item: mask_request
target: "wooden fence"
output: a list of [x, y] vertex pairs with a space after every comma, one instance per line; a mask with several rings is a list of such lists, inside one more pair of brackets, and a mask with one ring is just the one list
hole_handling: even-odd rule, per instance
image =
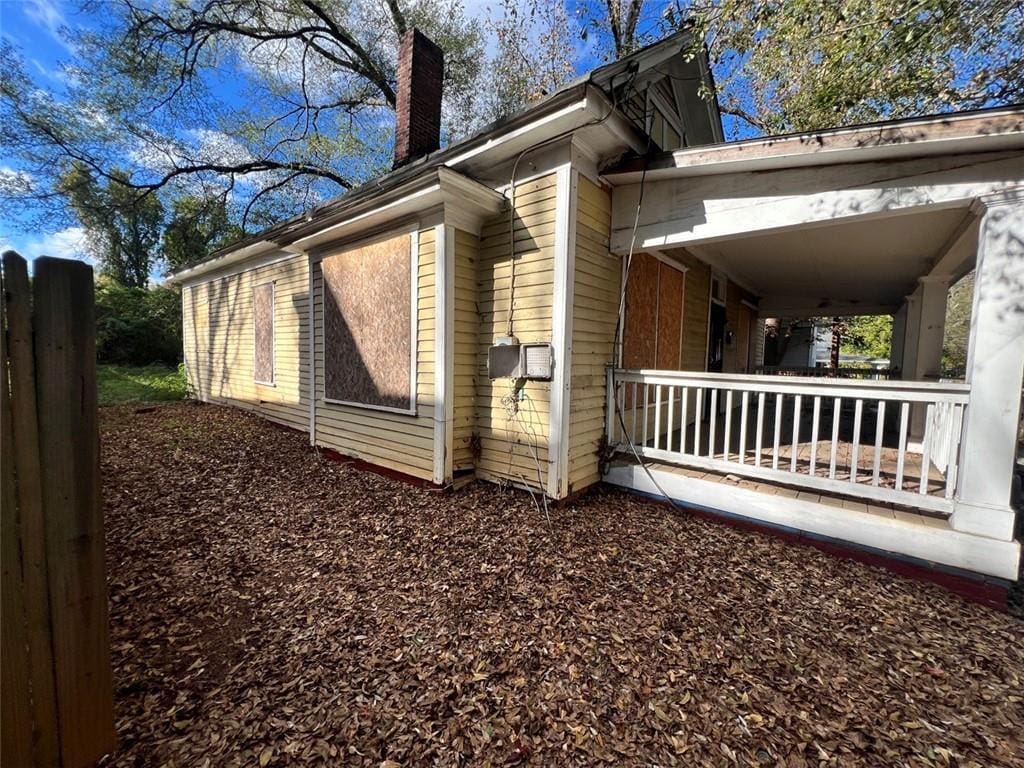
[[100, 493], [92, 268], [85, 263], [43, 257], [35, 260], [31, 285], [25, 260], [11, 251], [3, 255], [0, 401], [2, 485], [2, 563], [2, 732], [0, 736], [0, 762], [4, 766], [59, 766], [73, 768], [92, 764], [115, 746], [102, 511]]

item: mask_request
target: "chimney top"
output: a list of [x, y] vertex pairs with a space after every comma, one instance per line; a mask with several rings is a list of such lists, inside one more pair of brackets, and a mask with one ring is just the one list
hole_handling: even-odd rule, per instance
[[396, 123], [394, 167], [398, 168], [438, 149], [440, 140], [441, 105], [443, 76], [443, 53], [441, 48], [414, 27], [403, 35], [400, 45], [398, 60], [396, 101]]

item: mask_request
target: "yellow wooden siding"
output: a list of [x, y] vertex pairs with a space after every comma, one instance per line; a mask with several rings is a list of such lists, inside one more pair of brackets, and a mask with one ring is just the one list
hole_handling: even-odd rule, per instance
[[435, 230], [431, 228], [419, 232], [417, 301], [416, 378], [416, 415], [395, 413], [368, 408], [331, 403], [324, 400], [323, 276], [319, 263], [313, 264], [316, 379], [316, 444], [340, 453], [419, 478], [430, 480], [433, 476], [433, 431], [435, 300]]
[[711, 270], [709, 266], [695, 257], [687, 251], [681, 249], [670, 252], [672, 256], [685, 265], [688, 270], [685, 275], [684, 286], [681, 370], [690, 371], [705, 371], [707, 363], [707, 339]]
[[453, 402], [453, 471], [472, 469], [474, 465], [472, 438], [474, 432], [476, 387], [478, 370], [479, 332], [480, 320], [477, 310], [477, 263], [479, 251], [479, 239], [474, 235], [456, 228], [455, 234], [454, 279], [454, 307], [453, 380], [451, 387]]
[[[509, 214], [504, 213], [486, 222], [481, 233], [476, 273], [477, 303], [479, 318], [476, 364], [475, 430], [479, 438], [481, 452], [476, 461], [477, 474], [482, 477], [546, 487], [550, 402], [550, 384], [546, 382], [526, 382], [516, 416], [509, 418], [500, 400], [511, 391], [507, 380], [490, 381], [487, 376], [487, 351], [496, 336], [506, 335], [511, 282]], [[521, 342], [551, 340], [554, 269], [556, 175], [552, 174], [516, 186], [514, 228], [515, 256], [513, 332]]]
[[[183, 346], [190, 387], [198, 399], [237, 406], [255, 411], [269, 419], [308, 432], [308, 270], [305, 255], [296, 257], [189, 286], [183, 287]], [[256, 384], [253, 376], [254, 338], [252, 290], [254, 285], [274, 282], [274, 385]]]
[[621, 260], [608, 252], [611, 204], [609, 193], [582, 175], [579, 179], [577, 211], [572, 329], [568, 470], [570, 494], [600, 480], [599, 467], [599, 450], [605, 431], [605, 374], [607, 365], [613, 360], [615, 327], [618, 307], [621, 275]]

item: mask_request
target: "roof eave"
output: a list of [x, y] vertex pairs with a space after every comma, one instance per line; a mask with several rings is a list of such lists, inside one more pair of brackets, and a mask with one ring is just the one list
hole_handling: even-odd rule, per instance
[[928, 117], [754, 139], [679, 150], [651, 158], [633, 157], [605, 170], [602, 175], [612, 186], [637, 183], [643, 174], [647, 180], [770, 170], [854, 162], [866, 162], [959, 153], [1010, 150], [1024, 147], [1024, 107], [1006, 108]]

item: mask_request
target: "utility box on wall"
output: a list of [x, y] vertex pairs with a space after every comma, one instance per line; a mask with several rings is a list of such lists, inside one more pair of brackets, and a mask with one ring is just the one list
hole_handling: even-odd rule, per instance
[[496, 344], [491, 346], [488, 351], [488, 375], [491, 380], [503, 378], [537, 380], [550, 380], [552, 376], [553, 362], [553, 354], [552, 345], [547, 342], [532, 342], [520, 344], [514, 337], [504, 337]]

